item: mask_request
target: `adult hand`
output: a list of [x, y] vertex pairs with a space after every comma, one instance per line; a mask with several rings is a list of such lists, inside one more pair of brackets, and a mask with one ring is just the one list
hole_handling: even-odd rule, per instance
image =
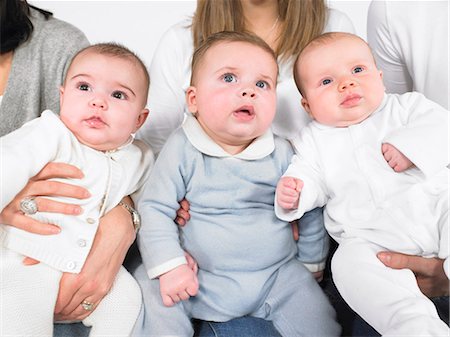
[[388, 267], [395, 269], [408, 269], [412, 270], [416, 277], [418, 285], [422, 292], [428, 297], [449, 296], [449, 280], [445, 274], [443, 267], [443, 260], [436, 258], [426, 258], [418, 256], [415, 256], [392, 252], [379, 252], [377, 255], [381, 262]]
[[[87, 311], [80, 305], [84, 301], [93, 303], [95, 308], [109, 291], [122, 264], [129, 248], [135, 239], [135, 233], [130, 214], [124, 207], [119, 205], [110, 211], [102, 217], [90, 252], [84, 266], [79, 274], [64, 273], [60, 282], [60, 287], [55, 309], [55, 321], [74, 320], [81, 320], [88, 316], [92, 311]], [[123, 201], [130, 204], [130, 199]]]
[[52, 224], [46, 224], [35, 220], [23, 214], [19, 207], [21, 200], [26, 197], [37, 196], [35, 200], [39, 211], [44, 212], [62, 213], [72, 215], [77, 215], [81, 213], [81, 208], [77, 205], [62, 203], [45, 198], [47, 196], [62, 196], [80, 199], [88, 198], [90, 195], [88, 191], [81, 187], [60, 182], [54, 181], [48, 181], [48, 179], [57, 178], [73, 178], [78, 179], [83, 177], [83, 173], [77, 168], [71, 165], [60, 163], [48, 163], [38, 174], [30, 179], [28, 183], [2, 211], [0, 214], [0, 222], [33, 233], [44, 235], [56, 234], [60, 232], [60, 228]]
[[177, 211], [176, 213], [177, 215], [175, 219], [175, 222], [180, 226], [184, 226], [189, 221], [190, 217], [190, 215], [189, 210], [190, 206], [189, 202], [185, 199], [184, 199], [180, 201], [180, 207]]

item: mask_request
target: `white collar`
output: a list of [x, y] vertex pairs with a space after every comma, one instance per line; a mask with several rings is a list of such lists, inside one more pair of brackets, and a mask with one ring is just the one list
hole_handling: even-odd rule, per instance
[[196, 149], [205, 154], [210, 156], [223, 158], [226, 157], [231, 157], [246, 160], [255, 160], [263, 158], [273, 152], [275, 147], [274, 144], [273, 133], [269, 128], [263, 135], [257, 138], [243, 151], [235, 155], [229, 154], [209, 137], [200, 125], [195, 117], [189, 114], [188, 114], [182, 126], [184, 132], [189, 141]]

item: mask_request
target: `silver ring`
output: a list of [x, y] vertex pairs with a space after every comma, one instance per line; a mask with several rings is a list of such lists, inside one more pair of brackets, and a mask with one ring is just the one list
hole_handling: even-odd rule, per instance
[[34, 197], [24, 197], [20, 202], [20, 209], [24, 214], [31, 215], [35, 214], [38, 211], [38, 207]]
[[94, 307], [94, 303], [90, 302], [86, 300], [85, 300], [81, 303], [81, 307], [82, 306], [84, 310], [88, 311], [92, 311]]

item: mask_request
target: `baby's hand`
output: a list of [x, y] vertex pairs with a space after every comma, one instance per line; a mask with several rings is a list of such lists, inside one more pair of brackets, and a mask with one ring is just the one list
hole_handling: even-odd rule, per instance
[[299, 200], [301, 190], [303, 186], [303, 182], [299, 179], [291, 177], [282, 177], [278, 183], [276, 192], [277, 194], [277, 203], [284, 209], [293, 209], [297, 208]]
[[384, 143], [382, 146], [382, 152], [385, 159], [391, 168], [396, 172], [402, 172], [413, 166], [413, 163], [404, 155], [397, 149], [392, 145], [388, 143]]
[[197, 294], [199, 286], [196, 274], [188, 265], [181, 265], [159, 277], [160, 283], [160, 291], [162, 299], [164, 305], [170, 307], [183, 300], [186, 300]]

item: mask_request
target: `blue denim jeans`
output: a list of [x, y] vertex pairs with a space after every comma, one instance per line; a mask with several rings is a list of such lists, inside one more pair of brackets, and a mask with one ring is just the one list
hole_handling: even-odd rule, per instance
[[[195, 336], [202, 337], [281, 337], [270, 321], [252, 317], [241, 317], [224, 323], [210, 322], [194, 320]], [[329, 298], [337, 313], [337, 319], [343, 329], [342, 336], [377, 337], [380, 336], [373, 328], [354, 312], [345, 302], [339, 294], [331, 278], [330, 272], [330, 266], [328, 262], [325, 272], [324, 280], [321, 283], [322, 288]], [[87, 337], [90, 330], [81, 323], [75, 323], [73, 324], [55, 324], [54, 337]], [[449, 325], [449, 297], [432, 298], [442, 320]], [[140, 257], [136, 245], [133, 245], [126, 260], [125, 264], [130, 273], [140, 262]], [[336, 243], [332, 240], [332, 252], [336, 247]], [[329, 257], [330, 262], [332, 253]]]
[[[223, 323], [199, 321], [194, 321], [195, 331], [195, 336], [202, 337], [281, 337], [280, 335], [271, 323], [262, 319], [250, 317], [242, 317]], [[342, 336], [376, 337], [380, 335], [367, 323], [350, 309], [340, 297], [335, 289], [336, 293], [332, 296], [338, 295], [331, 300], [338, 314], [338, 320], [343, 328]], [[87, 337], [90, 330], [79, 323], [73, 324], [55, 324], [54, 337]], [[439, 297], [433, 299], [442, 320], [449, 324], [449, 297]], [[329, 296], [330, 294], [326, 291]]]
[[[195, 336], [202, 337], [274, 337], [281, 337], [281, 336], [274, 327], [271, 322], [266, 321], [262, 319], [250, 317], [241, 317], [225, 323], [209, 322], [194, 320]], [[72, 324], [55, 324], [54, 337], [87, 337], [90, 329], [85, 327], [82, 323], [74, 323]]]

